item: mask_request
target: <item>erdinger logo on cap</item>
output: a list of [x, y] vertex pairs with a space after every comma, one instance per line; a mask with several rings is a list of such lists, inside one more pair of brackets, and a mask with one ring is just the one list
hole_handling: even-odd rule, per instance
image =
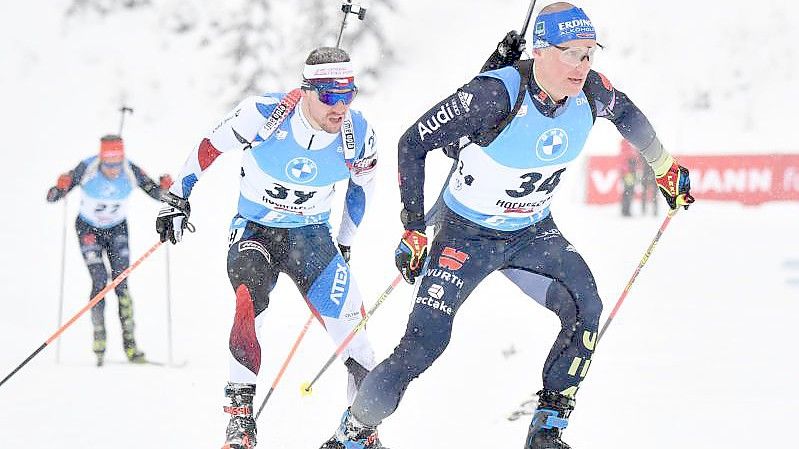
[[543, 48], [553, 45], [558, 45], [568, 41], [580, 39], [596, 39], [596, 32], [590, 20], [582, 9], [575, 7], [567, 10], [547, 13], [539, 15], [535, 23], [533, 48]]

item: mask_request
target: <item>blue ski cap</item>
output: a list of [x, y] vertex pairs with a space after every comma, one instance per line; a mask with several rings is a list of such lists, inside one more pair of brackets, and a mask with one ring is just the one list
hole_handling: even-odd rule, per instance
[[589, 39], [596, 40], [596, 32], [589, 18], [581, 8], [574, 7], [570, 9], [538, 15], [536, 19], [534, 30], [533, 48], [543, 48], [553, 45], [558, 45], [568, 41], [580, 39]]

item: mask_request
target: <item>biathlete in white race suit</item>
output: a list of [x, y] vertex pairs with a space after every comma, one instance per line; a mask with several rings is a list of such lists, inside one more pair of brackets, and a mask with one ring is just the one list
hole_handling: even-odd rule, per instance
[[[55, 202], [66, 196], [72, 189], [79, 186], [82, 192], [80, 207], [75, 225], [81, 252], [92, 279], [91, 299], [107, 286], [109, 275], [103, 255], [107, 258], [111, 271], [112, 280], [129, 267], [129, 239], [127, 223], [127, 204], [134, 187], [138, 187], [157, 201], [173, 182], [168, 174], [161, 175], [158, 184], [140, 168], [125, 157], [123, 140], [118, 135], [107, 135], [100, 138], [100, 152], [83, 160], [74, 168], [60, 175], [55, 186], [50, 188], [47, 195], [47, 202]], [[122, 280], [115, 289], [118, 302], [118, 313], [122, 329], [123, 347], [129, 361], [135, 363], [146, 363], [145, 355], [137, 346], [134, 331], [133, 302], [129, 292], [127, 280]], [[106, 348], [105, 299], [101, 299], [91, 310], [93, 329], [93, 349], [99, 366], [103, 365]]]
[[[525, 41], [515, 31], [508, 34], [488, 61], [482, 73], [425, 113], [400, 139], [398, 146], [399, 180], [403, 207], [401, 218], [406, 230], [395, 253], [396, 265], [407, 281], [417, 285], [406, 331], [393, 353], [366, 376], [351, 407], [344, 412], [340, 425], [322, 449], [380, 449], [376, 427], [396, 410], [409, 384], [431, 366], [449, 344], [455, 314], [473, 290], [489, 273], [500, 271], [558, 315], [562, 326], [543, 368], [543, 386], [524, 445], [525, 449], [569, 449], [560, 436], [575, 405], [574, 396], [588, 371], [595, 348], [602, 305], [592, 273], [574, 246], [561, 234], [549, 210], [562, 175], [579, 156], [597, 116], [610, 120], [639, 150], [655, 172], [659, 186], [672, 210], [692, 203], [688, 170], [677, 163], [661, 144], [647, 119], [625, 94], [613, 87], [606, 77], [590, 69], [598, 46], [594, 27], [585, 13], [567, 2], [558, 2], [543, 8], [534, 23], [533, 61], [518, 61]], [[426, 153], [460, 140], [457, 161], [443, 194], [434, 223], [437, 229], [428, 254], [423, 195]]]
[[[256, 443], [256, 427], [253, 412], [256, 378], [261, 365], [262, 343], [257, 333], [279, 274], [284, 273], [290, 277], [337, 346], [359, 322], [364, 314], [362, 299], [348, 266], [350, 249], [371, 197], [377, 161], [374, 131], [360, 112], [349, 109], [357, 93], [352, 65], [346, 51], [323, 46], [311, 52], [305, 63], [301, 88], [287, 93], [270, 93], [245, 99], [216, 126], [190, 154], [177, 180], [163, 200], [167, 204], [158, 215], [156, 227], [162, 241], [179, 242], [191, 214], [188, 200], [195, 183], [220, 154], [233, 150], [243, 150], [238, 211], [231, 224], [227, 266], [236, 301], [236, 310], [229, 341], [230, 357], [230, 377], [225, 391], [232, 404], [224, 410], [231, 414], [224, 448], [235, 449], [252, 448]], [[359, 332], [341, 355], [348, 370], [350, 402], [358, 385], [376, 362], [365, 332]], [[344, 210], [336, 245], [332, 239], [329, 218], [335, 182], [349, 179]]]

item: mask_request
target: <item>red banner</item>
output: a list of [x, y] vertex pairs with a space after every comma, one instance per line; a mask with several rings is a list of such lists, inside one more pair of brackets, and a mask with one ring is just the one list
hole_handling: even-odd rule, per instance
[[[734, 201], [749, 205], [754, 205], [777, 200], [790, 200], [799, 201], [799, 155], [772, 154], [767, 155], [678, 156], [679, 163], [690, 170], [691, 193], [698, 200]], [[619, 202], [622, 190], [622, 160], [620, 156], [592, 156], [588, 160], [586, 202], [590, 204], [607, 204]]]

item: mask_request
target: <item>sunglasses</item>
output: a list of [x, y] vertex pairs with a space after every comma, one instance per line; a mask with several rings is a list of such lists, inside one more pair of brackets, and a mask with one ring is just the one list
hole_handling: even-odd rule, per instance
[[341, 91], [326, 90], [314, 86], [314, 90], [316, 90], [320, 101], [326, 105], [330, 106], [334, 106], [340, 102], [341, 102], [345, 105], [350, 105], [354, 99], [357, 93], [357, 88], [349, 89], [351, 90]]
[[102, 162], [101, 165], [103, 168], [110, 169], [121, 169], [123, 165], [123, 162], [107, 163], [109, 162]]
[[565, 47], [553, 44], [549, 44], [560, 51], [559, 59], [564, 63], [575, 67], [582, 63], [582, 61], [586, 60], [590, 63], [594, 63], [595, 53], [597, 49], [603, 47], [598, 43], [593, 47]]
[[328, 106], [334, 106], [340, 102], [348, 106], [354, 99], [357, 93], [357, 88], [352, 77], [343, 79], [328, 79], [310, 80], [304, 79], [302, 88], [315, 90], [318, 94], [319, 100], [324, 104]]

